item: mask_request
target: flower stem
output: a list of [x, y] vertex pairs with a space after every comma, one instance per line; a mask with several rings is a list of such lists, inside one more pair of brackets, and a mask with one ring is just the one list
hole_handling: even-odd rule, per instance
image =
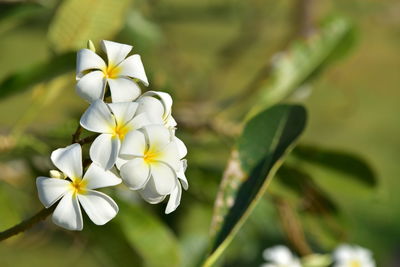
[[45, 208], [41, 210], [30, 218], [25, 220], [18, 224], [2, 232], [0, 232], [0, 241], [7, 239], [12, 236], [16, 235], [27, 230], [33, 226], [35, 224], [47, 218], [54, 210], [56, 206], [57, 205], [53, 205], [53, 206], [49, 208]]

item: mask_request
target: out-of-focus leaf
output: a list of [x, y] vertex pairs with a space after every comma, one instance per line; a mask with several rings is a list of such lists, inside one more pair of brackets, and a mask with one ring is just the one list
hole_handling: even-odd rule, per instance
[[101, 227], [93, 225], [89, 220], [85, 225], [85, 234], [88, 238], [88, 248], [91, 253], [95, 255], [96, 259], [98, 259], [98, 266], [112, 266], [119, 267], [138, 266], [142, 266], [142, 262], [140, 257], [131, 246], [119, 224], [114, 220]]
[[295, 192], [301, 197], [302, 201], [301, 205], [303, 209], [309, 212], [316, 214], [322, 214], [327, 213], [334, 214], [338, 212], [337, 206], [331, 198], [327, 194], [323, 192], [321, 188], [315, 183], [310, 175], [301, 170], [287, 165], [283, 165], [279, 170], [277, 174], [279, 182], [289, 188]]
[[[1, 206], [0, 204], [0, 212], [1, 216], [0, 229], [6, 229], [6, 228], [11, 226], [17, 222], [21, 219], [21, 214], [18, 214], [21, 212], [16, 209], [12, 207], [15, 206], [14, 198], [9, 194], [12, 193], [17, 190], [10, 190], [11, 186], [7, 185], [4, 181], [0, 181], [0, 200], [2, 204]], [[6, 179], [6, 177], [2, 177], [2, 179]]]
[[121, 209], [116, 219], [119, 223], [127, 239], [131, 245], [143, 259], [145, 266], [152, 267], [162, 267], [179, 266], [181, 262], [181, 256], [179, 244], [176, 238], [166, 225], [165, 225], [158, 219], [144, 209], [137, 206], [129, 205], [119, 202], [120, 209]]
[[136, 10], [130, 12], [126, 24], [127, 28], [133, 36], [137, 36], [138, 39], [142, 39], [146, 40], [146, 43], [154, 45], [156, 43], [160, 43], [162, 37], [162, 33], [160, 27], [156, 24], [149, 20]]
[[0, 84], [0, 99], [23, 91], [28, 89], [32, 86], [38, 83], [47, 81], [52, 79], [58, 76], [74, 69], [75, 65], [75, 53], [66, 53], [53, 57], [47, 61], [39, 63], [17, 72], [9, 76], [3, 80]]
[[320, 165], [326, 168], [341, 172], [347, 176], [352, 178], [365, 184], [371, 186], [375, 186], [377, 182], [376, 176], [374, 171], [366, 161], [359, 156], [355, 154], [341, 151], [322, 148], [316, 146], [304, 145], [296, 147], [293, 154], [299, 158], [299, 159], [307, 161], [311, 163]]
[[50, 25], [48, 37], [55, 51], [61, 52], [78, 49], [84, 47], [89, 39], [97, 42], [103, 39], [108, 39], [114, 36], [123, 26], [130, 2], [130, 0], [64, 0], [58, 9]]
[[266, 83], [261, 89], [256, 99], [256, 103], [250, 114], [255, 114], [266, 107], [277, 103], [287, 97], [308, 80], [327, 63], [340, 54], [342, 55], [350, 48], [353, 43], [348, 41], [354, 32], [352, 25], [346, 19], [339, 17], [331, 19], [321, 27], [320, 31], [303, 41], [295, 42], [287, 51], [277, 54], [273, 60], [270, 76]]
[[306, 111], [302, 106], [296, 105], [288, 105], [282, 104], [268, 109], [253, 117], [246, 125], [243, 132], [238, 141], [237, 147], [237, 151], [234, 151], [226, 169], [224, 175], [217, 198], [211, 228], [212, 241], [211, 246], [210, 255], [206, 261], [204, 266], [211, 266], [218, 258], [227, 246], [251, 212], [258, 200], [266, 190], [269, 182], [282, 162], [282, 158], [292, 149], [296, 141], [304, 129], [306, 122]]
[[33, 17], [38, 15], [46, 9], [44, 7], [36, 3], [25, 3], [23, 4], [18, 4], [7, 6], [2, 6], [0, 13], [0, 34], [1, 34], [17, 26], [25, 21], [25, 19]]

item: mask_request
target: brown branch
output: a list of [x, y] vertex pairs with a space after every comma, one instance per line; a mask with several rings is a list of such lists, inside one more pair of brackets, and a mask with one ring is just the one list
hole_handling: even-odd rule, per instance
[[288, 202], [280, 197], [274, 196], [273, 200], [276, 205], [281, 223], [283, 229], [285, 233], [288, 240], [299, 254], [303, 256], [308, 255], [313, 253], [307, 242], [305, 236], [302, 226], [299, 222], [295, 212]]
[[79, 140], [75, 140], [77, 141], [74, 143], [79, 143], [81, 145], [88, 144], [94, 141], [98, 135], [99, 134], [96, 134], [89, 136]]
[[35, 215], [28, 219], [23, 221], [20, 223], [2, 232], [0, 232], [0, 241], [2, 241], [12, 236], [16, 235], [29, 229], [34, 225], [39, 222], [47, 218], [54, 210], [56, 206], [57, 205], [53, 205], [53, 206], [49, 208], [45, 208], [40, 211]]
[[80, 134], [81, 134], [83, 129], [80, 124], [79, 124], [75, 132], [72, 136], [72, 144], [75, 143], [79, 143]]

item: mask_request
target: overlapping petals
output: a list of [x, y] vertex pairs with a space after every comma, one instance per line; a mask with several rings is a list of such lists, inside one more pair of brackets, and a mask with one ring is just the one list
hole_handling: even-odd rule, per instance
[[140, 80], [144, 85], [148, 86], [148, 80], [140, 56], [136, 54], [127, 57], [132, 49], [132, 46], [105, 40], [101, 42], [102, 50], [106, 53], [108, 61], [107, 63], [98, 55], [90, 49], [83, 49], [78, 52], [77, 57], [76, 78], [78, 81], [76, 86], [78, 95], [90, 102], [104, 98], [107, 83], [110, 89], [113, 102], [123, 102], [135, 100], [140, 95], [141, 91], [135, 80]]
[[186, 190], [187, 182], [184, 172], [186, 167], [186, 161], [182, 160], [182, 156], [177, 143], [171, 136], [171, 132], [163, 126], [159, 125], [150, 125], [136, 131], [130, 132], [126, 137], [126, 139], [122, 145], [120, 152], [120, 156], [123, 160], [119, 167], [121, 176], [127, 186], [133, 190], [138, 190], [142, 197], [148, 202], [153, 204], [161, 202], [167, 195], [170, 195], [169, 201], [167, 205], [166, 214], [174, 211], [179, 204], [182, 191], [181, 180]]
[[168, 128], [174, 128], [177, 124], [175, 120], [172, 116], [172, 106], [173, 102], [171, 97], [168, 93], [156, 91], [148, 91], [138, 98], [136, 101], [139, 105], [138, 110], [141, 112], [145, 112], [154, 123], [158, 123], [163, 125]]
[[52, 217], [54, 223], [64, 228], [71, 230], [82, 230], [83, 226], [82, 214], [80, 206], [82, 206], [90, 219], [97, 225], [103, 225], [115, 217], [118, 211], [118, 206], [111, 198], [103, 193], [93, 190], [100, 188], [114, 186], [121, 183], [121, 179], [110, 171], [107, 171], [95, 164], [91, 164], [82, 178], [82, 165], [81, 146], [78, 144], [74, 144], [67, 147], [58, 149], [52, 153], [51, 158], [55, 166], [59, 168], [67, 178], [63, 179], [46, 177], [38, 177], [36, 183], [40, 201], [47, 208], [59, 201]]
[[111, 169], [115, 163], [118, 155], [121, 144], [127, 134], [131, 131], [142, 128], [144, 126], [150, 124], [150, 122], [147, 118], [145, 113], [138, 113], [137, 110], [138, 104], [133, 102], [124, 102], [107, 104], [100, 100], [95, 100], [85, 112], [81, 118], [80, 123], [82, 127], [90, 131], [100, 133], [100, 134], [94, 141], [90, 149], [90, 156], [93, 162], [97, 163], [105, 169]]

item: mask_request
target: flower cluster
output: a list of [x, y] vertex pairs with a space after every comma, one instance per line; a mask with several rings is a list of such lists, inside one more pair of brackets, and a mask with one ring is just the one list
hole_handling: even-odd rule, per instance
[[316, 267], [320, 266], [321, 267], [331, 266], [336, 267], [376, 267], [375, 262], [370, 251], [364, 248], [355, 245], [353, 246], [344, 244], [337, 247], [330, 257], [330, 255], [312, 254], [301, 259], [294, 255], [287, 247], [280, 245], [263, 250], [263, 257], [268, 263], [261, 264], [261, 267], [299, 267], [303, 266], [306, 267], [311, 266]]
[[[114, 186], [122, 182], [130, 189], [138, 192], [144, 200], [152, 204], [159, 203], [169, 196], [165, 213], [171, 213], [179, 206], [183, 187], [187, 191], [188, 184], [185, 174], [187, 149], [183, 142], [175, 136], [176, 122], [171, 114], [172, 102], [171, 96], [165, 92], [149, 91], [141, 95], [141, 91], [137, 81], [147, 86], [148, 82], [140, 56], [136, 54], [129, 56], [132, 46], [109, 41], [101, 41], [102, 49], [107, 56], [107, 64], [96, 52], [90, 41], [89, 49], [79, 50], [77, 57], [77, 83], [76, 88], [78, 95], [91, 104], [79, 120], [82, 128], [98, 134], [88, 150], [92, 162], [83, 176], [82, 153], [81, 145], [77, 143], [55, 150], [51, 156], [52, 163], [61, 171], [50, 171], [50, 177], [38, 177], [36, 182], [40, 200], [47, 208], [58, 202], [52, 217], [55, 224], [70, 230], [81, 230], [83, 226], [80, 205], [84, 209], [90, 219], [97, 225], [103, 225], [116, 216], [119, 207], [112, 199], [103, 193], [93, 190], [100, 188]], [[110, 89], [111, 101], [106, 101], [106, 90]]]

